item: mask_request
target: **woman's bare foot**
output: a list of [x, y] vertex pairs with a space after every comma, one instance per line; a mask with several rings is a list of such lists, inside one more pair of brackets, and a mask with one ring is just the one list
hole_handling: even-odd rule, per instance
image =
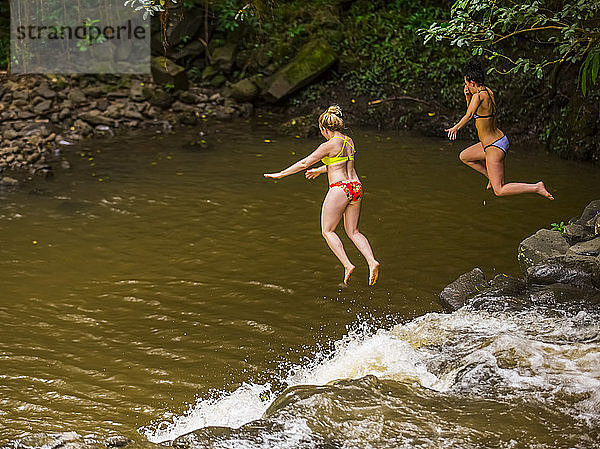
[[547, 191], [543, 182], [541, 181], [536, 184], [537, 188], [536, 192], [540, 195], [545, 197], [551, 200], [554, 200], [554, 197]]
[[350, 277], [355, 268], [355, 266], [351, 265], [349, 267], [345, 267], [344, 281], [343, 281], [346, 286]]
[[377, 281], [379, 274], [379, 270], [380, 266], [379, 262], [374, 263], [376, 264], [370, 266], [369, 269], [369, 285], [374, 285]]

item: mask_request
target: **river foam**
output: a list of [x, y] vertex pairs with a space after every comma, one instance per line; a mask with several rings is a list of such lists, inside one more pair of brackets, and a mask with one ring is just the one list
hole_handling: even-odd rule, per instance
[[[324, 386], [343, 379], [359, 379], [368, 376], [410, 385], [444, 395], [469, 395], [492, 401], [503, 400], [532, 401], [542, 407], [555, 408], [569, 416], [592, 425], [600, 423], [598, 408], [600, 385], [600, 328], [597, 316], [586, 312], [568, 316], [535, 311], [506, 314], [464, 308], [450, 314], [430, 313], [390, 329], [371, 330], [366, 326], [361, 326], [333, 344], [331, 350], [318, 352], [305, 364], [288, 369], [283, 376], [274, 383], [292, 387], [305, 385]], [[236, 428], [265, 417], [265, 413], [282, 392], [268, 384], [250, 384], [243, 385], [232, 392], [220, 392], [210, 398], [197, 400], [183, 415], [140, 429], [149, 440], [156, 443], [169, 441], [194, 430], [214, 426]], [[288, 424], [301, 428], [304, 436], [308, 435], [301, 415], [287, 418]]]

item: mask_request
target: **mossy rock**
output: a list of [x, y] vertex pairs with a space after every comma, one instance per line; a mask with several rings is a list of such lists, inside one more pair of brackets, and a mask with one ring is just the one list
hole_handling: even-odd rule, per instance
[[233, 43], [229, 43], [222, 47], [217, 48], [212, 52], [211, 59], [211, 63], [216, 66], [220, 70], [226, 73], [230, 72], [232, 68], [235, 61], [235, 53], [237, 46]]
[[258, 95], [260, 91], [259, 87], [250, 79], [246, 78], [239, 81], [231, 86], [231, 97], [238, 101], [243, 102], [249, 102], [254, 100]]
[[336, 61], [337, 57], [332, 47], [323, 39], [316, 39], [303, 46], [295, 58], [287, 65], [272, 76], [265, 92], [265, 97], [268, 101], [275, 102], [305, 86], [328, 70]]
[[184, 67], [178, 65], [172, 61], [164, 57], [160, 56], [151, 58], [151, 70], [153, 78], [155, 84], [162, 85], [167, 84], [173, 86], [173, 90], [187, 90], [189, 86], [187, 75]]
[[210, 81], [218, 72], [216, 68], [212, 66], [206, 66], [202, 72], [202, 73], [201, 77], [203, 81]]
[[224, 83], [225, 85], [226, 80], [225, 76], [221, 74], [218, 74], [212, 78], [210, 82], [210, 85], [214, 87], [221, 87]]

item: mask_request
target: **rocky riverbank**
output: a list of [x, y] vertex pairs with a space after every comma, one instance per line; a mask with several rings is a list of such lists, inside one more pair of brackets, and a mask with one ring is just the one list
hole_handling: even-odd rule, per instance
[[514, 277], [503, 274], [498, 275], [491, 280], [487, 280], [479, 267], [462, 275], [443, 290], [440, 294], [440, 299], [448, 308], [455, 310], [467, 305], [479, 308], [498, 307], [521, 309], [530, 304], [552, 304], [560, 309], [577, 311], [600, 307], [600, 200], [595, 200], [588, 204], [580, 217], [572, 219], [568, 224], [559, 230], [541, 229], [520, 243], [517, 254], [523, 277]]
[[253, 104], [237, 102], [208, 87], [192, 85], [186, 90], [175, 91], [155, 84], [151, 77], [83, 76], [16, 76], [2, 75], [0, 79], [0, 185], [18, 185], [20, 179], [32, 175], [51, 176], [54, 163], [59, 163], [68, 169], [69, 165], [63, 154], [69, 146], [93, 137], [106, 136], [142, 129], [155, 129], [160, 132], [168, 132], [179, 126], [194, 126], [213, 119], [226, 120], [238, 117], [247, 117], [252, 114]]

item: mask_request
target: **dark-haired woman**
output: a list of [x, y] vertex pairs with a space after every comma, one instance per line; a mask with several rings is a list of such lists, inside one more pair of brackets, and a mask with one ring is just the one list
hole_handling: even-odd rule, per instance
[[[369, 285], [374, 285], [378, 278], [380, 264], [374, 257], [371, 247], [367, 239], [358, 229], [358, 225], [362, 195], [362, 185], [356, 172], [354, 163], [355, 155], [355, 147], [351, 138], [341, 133], [344, 126], [341, 109], [338, 105], [333, 105], [320, 115], [318, 122], [321, 133], [326, 140], [316, 150], [306, 157], [280, 172], [264, 174], [264, 177], [278, 179], [306, 169], [306, 178], [313, 179], [323, 173], [327, 173], [329, 182], [329, 189], [325, 197], [322, 208], [321, 221], [322, 234], [330, 248], [344, 266], [344, 284], [347, 284], [349, 278], [355, 267], [350, 261], [335, 230], [342, 217], [344, 218], [344, 227], [348, 236], [365, 258], [369, 267]], [[308, 168], [320, 160], [323, 162], [323, 166], [313, 169]]]
[[476, 60], [471, 60], [465, 69], [464, 82], [464, 92], [467, 104], [467, 112], [457, 124], [451, 128], [445, 130], [450, 140], [455, 140], [458, 131], [474, 117], [479, 140], [479, 142], [467, 148], [461, 152], [459, 157], [462, 162], [486, 176], [489, 180], [487, 188], [492, 188], [496, 196], [503, 196], [527, 193], [536, 193], [553, 201], [553, 197], [546, 189], [544, 183], [540, 181], [534, 184], [528, 183], [504, 183], [504, 160], [509, 147], [509, 141], [505, 134], [497, 128], [496, 119], [497, 110], [494, 93], [484, 84], [485, 75], [481, 66]]

